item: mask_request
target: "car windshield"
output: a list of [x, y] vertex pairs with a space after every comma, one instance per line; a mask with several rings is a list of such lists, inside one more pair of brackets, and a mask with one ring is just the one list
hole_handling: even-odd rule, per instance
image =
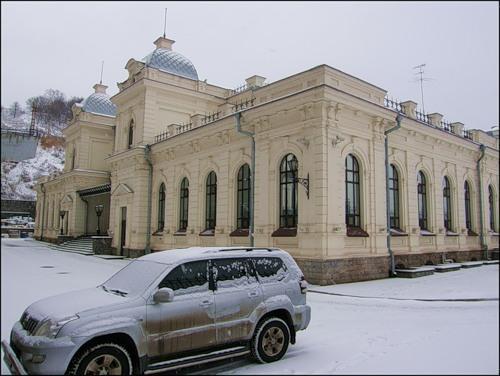
[[160, 275], [164, 271], [168, 268], [168, 265], [155, 262], [148, 261], [134, 260], [116, 273], [99, 287], [103, 288], [105, 291], [128, 297], [140, 294], [150, 286]]

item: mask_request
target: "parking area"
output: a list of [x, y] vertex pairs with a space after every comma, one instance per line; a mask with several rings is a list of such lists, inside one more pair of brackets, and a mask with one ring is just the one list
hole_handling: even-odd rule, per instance
[[[499, 265], [493, 264], [411, 279], [398, 278], [330, 286], [311, 286], [307, 297], [312, 309], [312, 319], [308, 329], [297, 334], [297, 345], [291, 346], [285, 358], [276, 363], [261, 365], [244, 359], [234, 362], [224, 362], [214, 367], [203, 369], [211, 373], [236, 374], [287, 374], [291, 373], [310, 374], [394, 374], [403, 373], [498, 374], [499, 354]], [[2, 339], [8, 339], [12, 325], [17, 321], [26, 307], [36, 300], [59, 293], [97, 285], [126, 264], [129, 260], [106, 260], [91, 256], [55, 251], [31, 239], [1, 239]], [[9, 373], [2, 361], [2, 374]]]

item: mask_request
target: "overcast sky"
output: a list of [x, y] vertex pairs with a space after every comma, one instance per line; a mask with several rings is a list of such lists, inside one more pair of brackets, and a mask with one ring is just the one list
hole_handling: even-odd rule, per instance
[[425, 63], [424, 99], [426, 113], [439, 112], [450, 122], [461, 121], [468, 128], [488, 129], [499, 124], [499, 2], [199, 2], [1, 2], [1, 104], [8, 107], [15, 100], [24, 104], [28, 97], [41, 94], [48, 88], [59, 89], [68, 96], [87, 96], [93, 92], [92, 86], [99, 81], [101, 61], [105, 60], [103, 82], [109, 86], [108, 94], [117, 94], [117, 84], [128, 77], [124, 67], [129, 58], [141, 59], [154, 49], [153, 41], [163, 33], [164, 7], [168, 8], [167, 37], [175, 40], [174, 50], [189, 58], [196, 67], [200, 79], [232, 89], [243, 84], [245, 79], [255, 74], [264, 76], [271, 82], [325, 63], [389, 91], [389, 95], [402, 101], [411, 99], [421, 104], [420, 85], [412, 67]]

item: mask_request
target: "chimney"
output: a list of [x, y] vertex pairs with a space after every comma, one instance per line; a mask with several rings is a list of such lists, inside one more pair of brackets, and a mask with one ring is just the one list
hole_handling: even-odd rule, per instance
[[455, 123], [451, 123], [452, 131], [455, 134], [461, 136], [463, 135], [464, 125], [463, 123], [459, 122], [453, 122]]
[[153, 43], [155, 44], [157, 48], [163, 48], [168, 50], [172, 50], [172, 46], [175, 42], [175, 41], [164, 37], [160, 37]]
[[108, 86], [100, 84], [95, 84], [93, 87], [93, 88], [95, 91], [95, 93], [101, 93], [106, 94], [106, 90], [108, 87]]
[[262, 87], [266, 78], [261, 76], [255, 75], [246, 79], [247, 86], [252, 89], [253, 88], [255, 88]]

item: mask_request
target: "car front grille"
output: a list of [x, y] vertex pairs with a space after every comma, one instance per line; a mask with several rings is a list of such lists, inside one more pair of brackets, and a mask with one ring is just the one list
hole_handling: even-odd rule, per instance
[[37, 326], [39, 322], [39, 321], [31, 317], [25, 312], [22, 316], [20, 321], [23, 328], [23, 329], [27, 331], [29, 335], [32, 335]]

